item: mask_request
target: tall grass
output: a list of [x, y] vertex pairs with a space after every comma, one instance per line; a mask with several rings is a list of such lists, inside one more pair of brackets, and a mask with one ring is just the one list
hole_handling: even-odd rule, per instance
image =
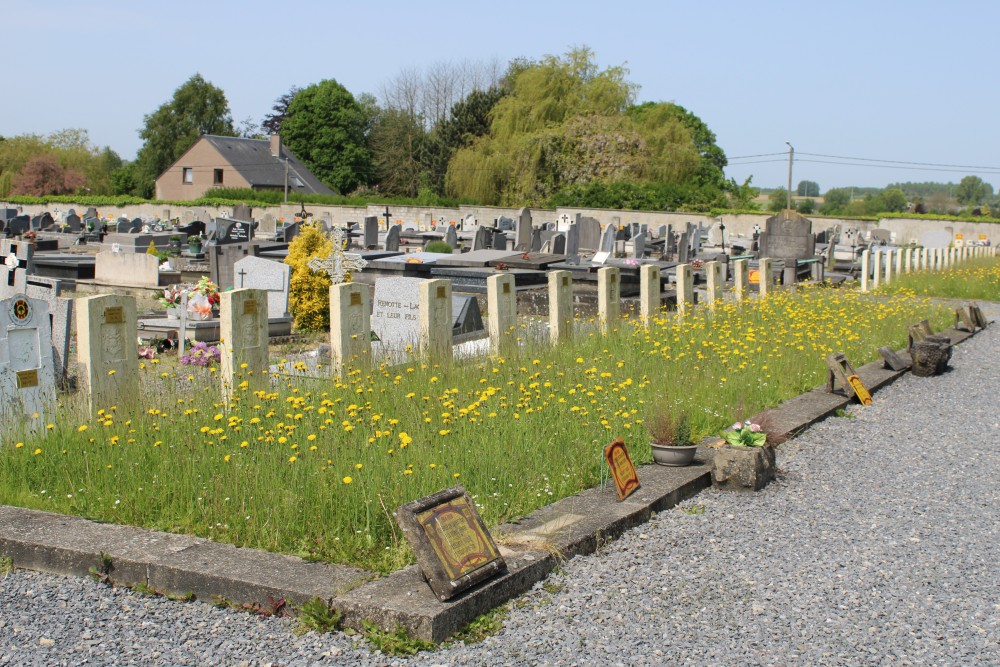
[[879, 345], [903, 345], [908, 324], [926, 317], [943, 327], [949, 314], [926, 301], [903, 297], [876, 298], [846, 290], [814, 288], [778, 294], [765, 300], [699, 311], [680, 322], [664, 310], [647, 328], [629, 314], [606, 336], [592, 320], [579, 320], [573, 342], [554, 347], [535, 339], [527, 322], [515, 333], [525, 343], [510, 356], [481, 358], [440, 366], [414, 362], [400, 367], [353, 371], [345, 381], [277, 377], [269, 392], [238, 392], [228, 405], [220, 396], [214, 370], [144, 363], [141, 392], [130, 405], [107, 406], [95, 419], [85, 418], [80, 396], [68, 397], [46, 431], [0, 450], [0, 502], [203, 536], [229, 542], [387, 571], [413, 559], [389, 515], [398, 505], [458, 483], [466, 485], [490, 525], [513, 519], [600, 482], [602, 447], [621, 435], [638, 463], [652, 460], [644, 422], [668, 394], [675, 409], [686, 412], [696, 435], [716, 433], [731, 423], [740, 405], [750, 414], [822, 383], [827, 353], [842, 350], [855, 365], [875, 358]]
[[940, 272], [925, 271], [899, 275], [888, 285], [879, 290], [881, 294], [906, 294], [918, 296], [932, 296], [946, 298], [975, 300], [1000, 301], [1000, 257], [972, 259], [955, 268]]

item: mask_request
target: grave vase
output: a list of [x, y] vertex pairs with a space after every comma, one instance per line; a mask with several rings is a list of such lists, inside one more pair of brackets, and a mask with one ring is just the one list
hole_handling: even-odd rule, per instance
[[662, 445], [652, 442], [651, 446], [654, 462], [660, 465], [677, 467], [690, 465], [693, 461], [698, 445], [678, 446]]
[[180, 313], [180, 309], [176, 307], [168, 307], [166, 310], [166, 315], [168, 319], [173, 320], [179, 320]]

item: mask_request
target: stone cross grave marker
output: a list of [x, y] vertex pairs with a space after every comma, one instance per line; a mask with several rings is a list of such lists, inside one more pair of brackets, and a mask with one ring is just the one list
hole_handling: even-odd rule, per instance
[[368, 262], [362, 258], [360, 254], [344, 252], [344, 229], [337, 227], [332, 230], [331, 235], [333, 246], [329, 255], [325, 258], [314, 257], [308, 264], [309, 268], [315, 271], [325, 271], [331, 278], [333, 284], [341, 284], [351, 272], [363, 270]]
[[289, 318], [288, 310], [290, 277], [291, 267], [285, 263], [248, 255], [234, 263], [234, 288], [239, 289], [255, 289], [264, 290], [267, 294], [267, 315], [269, 319]]
[[18, 294], [0, 301], [0, 418], [0, 429], [20, 422], [30, 432], [44, 425], [45, 413], [55, 404], [55, 385], [48, 306], [44, 301], [32, 299], [22, 294]]

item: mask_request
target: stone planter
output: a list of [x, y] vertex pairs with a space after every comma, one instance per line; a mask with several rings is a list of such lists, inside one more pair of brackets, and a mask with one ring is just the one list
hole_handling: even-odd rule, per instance
[[742, 491], [758, 491], [775, 477], [775, 451], [772, 445], [765, 445], [761, 447], [736, 447], [728, 444], [717, 450], [712, 467], [712, 481], [714, 486], [721, 488]]
[[928, 336], [922, 341], [915, 343], [911, 351], [913, 376], [928, 377], [943, 373], [947, 367], [952, 353], [950, 338], [943, 336]]
[[668, 446], [651, 443], [651, 445], [654, 461], [659, 465], [679, 467], [689, 465], [693, 460], [697, 449], [697, 445], [683, 446]]

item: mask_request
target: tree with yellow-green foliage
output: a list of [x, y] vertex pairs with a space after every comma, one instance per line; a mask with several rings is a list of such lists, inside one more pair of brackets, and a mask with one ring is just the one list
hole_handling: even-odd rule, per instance
[[[502, 205], [543, 205], [562, 191], [577, 191], [594, 183], [683, 184], [703, 185], [697, 177], [705, 164], [686, 111], [667, 103], [642, 105], [640, 113], [631, 113], [638, 86], [626, 80], [627, 71], [623, 66], [599, 69], [589, 48], [572, 49], [563, 57], [547, 56], [539, 63], [527, 65], [512, 75], [511, 90], [492, 109], [489, 133], [456, 152], [449, 163], [446, 176], [446, 192], [451, 196]], [[710, 185], [721, 196], [722, 182]]]
[[332, 283], [331, 279], [327, 273], [310, 269], [308, 263], [315, 257], [327, 257], [333, 248], [333, 242], [330, 236], [324, 232], [320, 222], [302, 223], [301, 233], [291, 241], [285, 262], [291, 267], [289, 305], [294, 321], [294, 325], [297, 331], [322, 331], [328, 329], [330, 320], [329, 305], [329, 289]]

